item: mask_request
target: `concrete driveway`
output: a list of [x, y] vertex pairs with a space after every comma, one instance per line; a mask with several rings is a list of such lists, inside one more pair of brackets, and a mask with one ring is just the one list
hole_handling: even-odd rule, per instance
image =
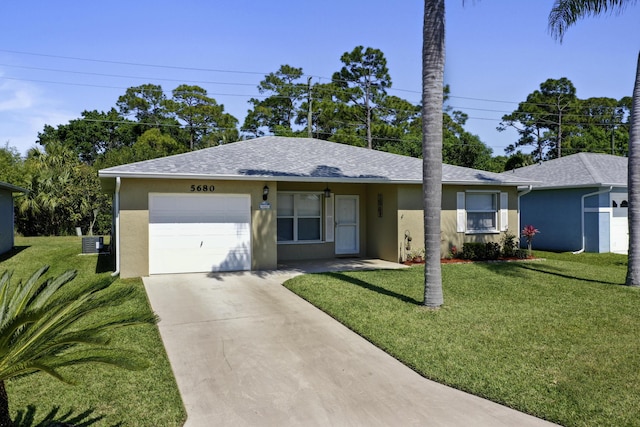
[[280, 285], [306, 268], [293, 268], [287, 271], [240, 273], [170, 275], [147, 277], [143, 279], [153, 309], [161, 318], [159, 327], [188, 415], [186, 426], [377, 426], [424, 425], [435, 426], [542, 426], [551, 424], [485, 400], [425, 379]]

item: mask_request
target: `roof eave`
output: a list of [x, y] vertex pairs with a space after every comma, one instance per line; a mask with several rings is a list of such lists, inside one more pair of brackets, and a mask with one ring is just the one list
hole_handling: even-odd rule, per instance
[[1, 185], [0, 183], [0, 189], [8, 190], [14, 193], [25, 193], [23, 194], [29, 193], [29, 190], [21, 187], [6, 183], [2, 183]]
[[99, 177], [103, 179], [120, 177], [121, 178], [150, 179], [168, 179], [195, 180], [199, 179], [208, 180], [247, 181], [256, 181], [260, 180], [265, 181], [294, 182], [310, 182], [335, 183], [339, 182], [360, 183], [403, 183], [412, 184], [421, 183], [421, 181], [406, 179], [389, 179], [373, 177], [321, 177], [299, 176], [248, 175], [231, 175], [189, 174], [159, 173], [131, 172], [99, 171]]
[[[310, 182], [333, 183], [366, 183], [389, 184], [411, 184], [418, 185], [422, 184], [422, 180], [408, 179], [392, 179], [364, 177], [325, 177], [291, 176], [253, 175], [220, 175], [198, 174], [151, 173], [139, 172], [120, 172], [103, 170], [99, 172], [99, 177], [102, 179], [114, 178], [118, 177], [123, 178], [146, 179], [170, 179], [195, 180], [199, 179], [214, 180], [245, 181], [254, 181], [259, 180], [285, 182]], [[467, 180], [443, 180], [443, 184], [448, 185], [499, 186], [510, 186], [531, 185], [531, 182], [513, 181], [489, 181]]]
[[584, 183], [586, 184], [568, 185], [562, 185], [558, 186], [552, 185], [534, 186], [532, 189], [533, 191], [540, 190], [567, 189], [590, 188], [596, 188], [617, 187], [615, 188], [627, 187], [626, 183], [623, 184], [619, 183]]
[[527, 186], [535, 184], [531, 182], [513, 181], [475, 181], [471, 180], [467, 181], [463, 180], [454, 180], [452, 181], [443, 181], [443, 184], [452, 185], [462, 185], [485, 186], [520, 186]]

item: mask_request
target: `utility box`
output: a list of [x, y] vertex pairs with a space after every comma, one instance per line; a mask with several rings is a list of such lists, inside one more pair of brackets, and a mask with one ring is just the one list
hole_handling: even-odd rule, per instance
[[103, 247], [103, 236], [89, 236], [87, 237], [82, 237], [82, 254], [91, 254], [100, 253]]

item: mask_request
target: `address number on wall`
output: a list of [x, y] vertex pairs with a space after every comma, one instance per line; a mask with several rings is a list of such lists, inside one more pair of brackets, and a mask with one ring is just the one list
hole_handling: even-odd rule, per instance
[[208, 185], [204, 184], [206, 185], [191, 185], [190, 187], [190, 191], [193, 192], [214, 192], [215, 188], [214, 185]]

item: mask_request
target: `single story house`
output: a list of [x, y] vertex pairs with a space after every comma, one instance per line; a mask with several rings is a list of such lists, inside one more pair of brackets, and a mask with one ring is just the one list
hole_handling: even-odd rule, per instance
[[[414, 158], [310, 138], [269, 137], [237, 142], [177, 155], [103, 169], [98, 172], [104, 189], [114, 194], [114, 232], [112, 238], [116, 251], [116, 268], [123, 278], [165, 273], [276, 269], [281, 262], [342, 257], [372, 257], [398, 262], [405, 259], [409, 251], [423, 248], [422, 160]], [[527, 184], [529, 180], [461, 167], [443, 165], [442, 230], [441, 250], [444, 256], [453, 245], [459, 248], [467, 241], [499, 241], [507, 228], [518, 230], [518, 186]]]
[[13, 197], [14, 193], [25, 193], [29, 190], [0, 181], [0, 254], [7, 252], [14, 247], [14, 204]]
[[627, 158], [605, 154], [593, 153], [579, 153], [529, 166], [515, 169], [501, 175], [526, 178], [538, 181], [529, 193], [521, 196], [521, 222], [526, 225], [531, 224], [541, 231], [534, 237], [534, 248], [545, 250], [579, 252], [583, 251], [600, 253], [605, 252], [628, 253], [628, 227]]

